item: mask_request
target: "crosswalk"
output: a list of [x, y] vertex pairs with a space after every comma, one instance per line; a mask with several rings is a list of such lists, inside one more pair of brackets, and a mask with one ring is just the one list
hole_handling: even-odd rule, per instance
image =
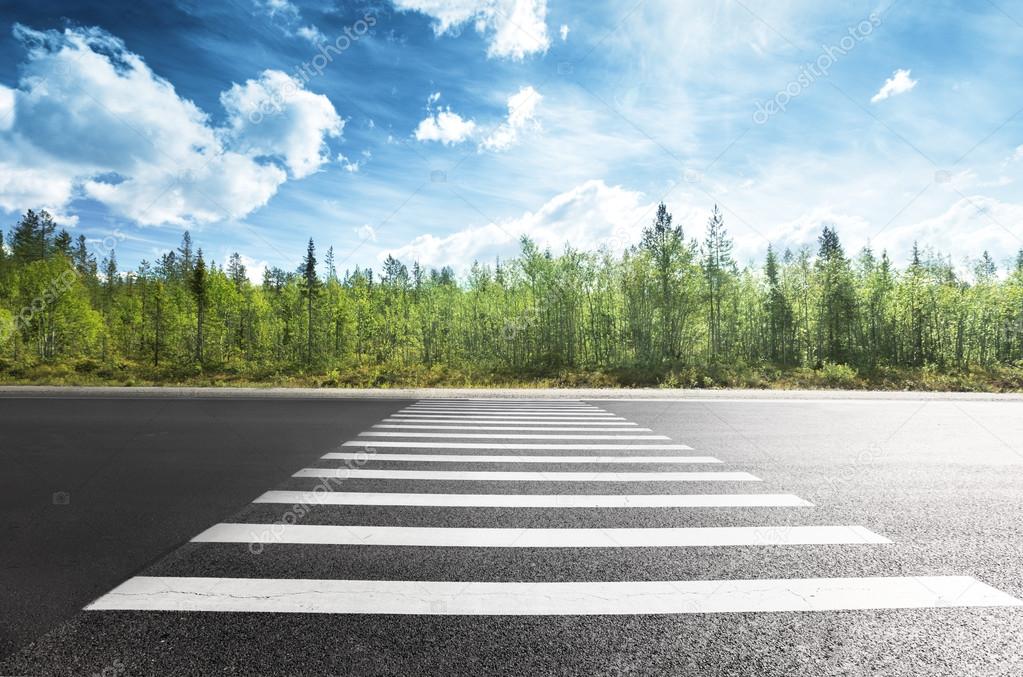
[[[440, 548], [454, 552], [525, 549], [606, 553], [611, 549], [651, 549], [892, 547], [889, 538], [857, 524], [798, 524], [815, 507], [797, 495], [748, 490], [765, 484], [753, 473], [726, 469], [724, 460], [694, 453], [694, 449], [587, 402], [571, 400], [429, 399], [409, 405], [322, 456], [316, 466], [297, 469], [286, 484], [254, 499], [250, 519], [214, 525], [191, 539], [190, 549], [248, 546], [254, 558], [267, 547], [300, 563], [310, 547], [330, 558], [344, 548]], [[159, 575], [136, 575], [85, 607], [87, 611], [152, 611], [496, 616], [752, 613], [870, 609], [1021, 606], [1023, 602], [967, 575], [757, 578], [716, 578], [684, 580], [563, 580], [552, 570], [545, 580], [492, 580], [482, 570], [474, 579], [438, 580], [347, 579], [311, 577], [297, 563], [294, 577], [266, 577], [255, 567], [227, 577], [219, 566], [206, 571], [173, 571], [173, 565], [157, 567]], [[714, 510], [791, 510], [782, 524], [765, 518], [763, 524], [712, 526], [606, 526], [637, 511], [702, 511]], [[407, 508], [436, 509], [448, 524], [353, 524], [330, 516], [376, 510], [399, 511]], [[569, 527], [508, 526], [527, 514], [572, 514]], [[502, 526], [453, 526], [478, 509], [502, 510], [507, 515]], [[278, 521], [267, 522], [263, 510], [290, 507]], [[600, 513], [601, 525], [587, 524], [587, 516]]]

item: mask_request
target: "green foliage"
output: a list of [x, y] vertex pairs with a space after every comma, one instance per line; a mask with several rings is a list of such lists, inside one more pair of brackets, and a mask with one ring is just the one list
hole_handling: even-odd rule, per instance
[[1023, 252], [1004, 275], [986, 251], [964, 276], [940, 254], [916, 245], [904, 271], [868, 248], [849, 258], [834, 227], [824, 228], [817, 251], [766, 251], [763, 266], [738, 267], [722, 214], [716, 208], [701, 241], [689, 240], [663, 203], [638, 244], [621, 255], [570, 249], [557, 255], [524, 238], [520, 257], [493, 265], [475, 264], [460, 281], [451, 269], [429, 270], [388, 257], [378, 276], [369, 268], [337, 272], [333, 250], [328, 249], [321, 274], [311, 239], [301, 264], [291, 270], [267, 269], [261, 284], [250, 283], [240, 254], [232, 255], [225, 269], [207, 261], [186, 232], [180, 247], [131, 272], [118, 271], [114, 251], [105, 252], [100, 266], [83, 239], [57, 231], [46, 212], [27, 212], [11, 230], [0, 254], [0, 379], [65, 383], [291, 384], [337, 387], [407, 385], [540, 385], [573, 386], [938, 388], [967, 390], [1019, 388], [1023, 380]]

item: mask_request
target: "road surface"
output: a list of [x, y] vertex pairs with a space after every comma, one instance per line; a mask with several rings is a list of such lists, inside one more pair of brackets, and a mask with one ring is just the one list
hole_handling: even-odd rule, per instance
[[1023, 555], [1023, 405], [1020, 401], [783, 399], [698, 401], [385, 399], [16, 397], [0, 399], [0, 451], [7, 470], [0, 476], [0, 516], [7, 532], [1, 552], [0, 675], [360, 674], [1017, 675], [1023, 673]]

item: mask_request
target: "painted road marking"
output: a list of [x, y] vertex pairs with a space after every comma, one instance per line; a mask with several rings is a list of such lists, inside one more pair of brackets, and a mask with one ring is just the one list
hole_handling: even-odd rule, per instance
[[717, 481], [760, 482], [759, 478], [744, 472], [546, 472], [504, 471], [443, 471], [421, 470], [390, 470], [335, 468], [304, 468], [293, 474], [295, 478], [401, 479], [410, 480], [473, 481], [604, 482], [708, 482]]
[[573, 414], [479, 414], [475, 413], [465, 414], [441, 412], [415, 413], [401, 411], [391, 414], [391, 418], [492, 418], [512, 420], [526, 419], [531, 420], [627, 420], [626, 418], [612, 414], [604, 414], [597, 416], [581, 416]]
[[[650, 427], [635, 427], [639, 424], [627, 421], [579, 420], [581, 421], [555, 420], [476, 420], [470, 418], [385, 418], [379, 423], [375, 423], [372, 427], [457, 427], [461, 425], [480, 428], [484, 430], [499, 430], [500, 426], [507, 426], [507, 430], [512, 431], [548, 430], [547, 426], [566, 425], [565, 431], [586, 430], [580, 425], [593, 425], [597, 430], [608, 431], [650, 431]], [[498, 427], [489, 428], [484, 426], [498, 424]]]
[[404, 437], [427, 438], [480, 439], [532, 439], [537, 440], [546, 439], [569, 440], [670, 440], [670, 437], [661, 435], [639, 435], [617, 434], [606, 435], [590, 434], [573, 435], [561, 434], [516, 434], [468, 433], [422, 432], [370, 431], [359, 433], [360, 437]]
[[524, 449], [549, 450], [626, 450], [692, 451], [691, 447], [681, 444], [554, 444], [512, 443], [438, 442], [398, 441], [370, 440], [353, 440], [342, 443], [342, 447], [405, 448], [442, 448], [465, 449]]
[[346, 452], [331, 452], [320, 457], [325, 460], [429, 462], [486, 463], [568, 463], [591, 464], [615, 464], [619, 463], [638, 464], [720, 464], [721, 460], [708, 456], [542, 456], [447, 454], [417, 454]]
[[520, 426], [465, 425], [422, 424], [416, 423], [382, 423], [373, 425], [372, 428], [393, 429], [420, 429], [443, 430], [478, 430], [501, 431], [535, 431], [558, 432], [599, 432], [630, 431], [652, 432], [651, 428], [591, 427], [554, 427], [546, 428], [541, 426], [535, 427], [525, 423]]
[[556, 418], [591, 419], [614, 418], [615, 414], [608, 412], [521, 412], [498, 412], [474, 410], [413, 410], [405, 409], [395, 413], [404, 415], [413, 414], [428, 414], [453, 416], [458, 415], [470, 415], [494, 417], [508, 416], [522, 418], [535, 417]]
[[812, 507], [812, 503], [791, 494], [642, 494], [638, 495], [524, 494], [470, 494], [308, 491], [273, 490], [266, 492], [256, 499], [253, 503], [264, 503], [298, 505], [353, 505], [376, 506], [453, 507], [536, 508], [706, 508], [729, 507]]
[[87, 606], [86, 610], [115, 610], [432, 615], [576, 615], [823, 611], [827, 610], [962, 607], [1016, 607], [1023, 603], [969, 576], [836, 578], [626, 582], [465, 582], [169, 577], [136, 576]]
[[887, 544], [889, 540], [861, 526], [773, 526], [751, 527], [663, 528], [541, 528], [536, 529], [510, 528], [469, 528], [319, 525], [235, 523], [220, 523], [193, 537], [192, 542], [245, 543], [263, 542], [295, 544], [505, 548], [513, 547], [532, 548], [705, 547], [843, 544]]

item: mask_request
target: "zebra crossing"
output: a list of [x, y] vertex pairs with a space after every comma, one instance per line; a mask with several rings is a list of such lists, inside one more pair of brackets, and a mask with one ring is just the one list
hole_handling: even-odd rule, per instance
[[[765, 486], [762, 479], [748, 472], [729, 470], [723, 459], [691, 453], [693, 449], [594, 405], [578, 400], [485, 400], [431, 399], [411, 404], [322, 456], [317, 466], [297, 469], [285, 486], [265, 492], [253, 501], [253, 507], [293, 506], [292, 517], [272, 523], [243, 521], [216, 524], [194, 537], [188, 547], [203, 548], [249, 545], [254, 557], [266, 543], [286, 554], [290, 549], [329, 548], [576, 549], [599, 553], [604, 549], [863, 546], [887, 547], [891, 540], [859, 524], [798, 524], [815, 506], [796, 495], [746, 490]], [[721, 613], [1020, 606], [1022, 602], [970, 576], [900, 576], [661, 580], [560, 580], [555, 570], [544, 580], [491, 580], [482, 572], [473, 580], [340, 579], [305, 577], [265, 577], [246, 570], [231, 578], [212, 567], [207, 575], [177, 575], [170, 564], [153, 575], [134, 576], [87, 606], [87, 612], [142, 611], [511, 616]], [[645, 510], [771, 509], [791, 511], [790, 519], [740, 526], [607, 527], [582, 524], [559, 528], [325, 523], [332, 513], [304, 524], [302, 518], [326, 510], [398, 510], [406, 508], [485, 509], [569, 512], [588, 515], [590, 509], [613, 515]]]

